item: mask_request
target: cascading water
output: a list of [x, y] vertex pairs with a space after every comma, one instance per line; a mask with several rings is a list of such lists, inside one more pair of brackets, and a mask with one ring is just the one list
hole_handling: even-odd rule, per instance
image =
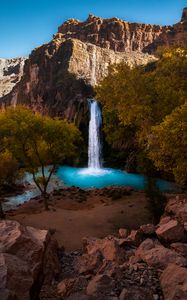
[[110, 173], [110, 171], [106, 169], [102, 168], [102, 149], [101, 136], [102, 116], [100, 107], [98, 103], [95, 99], [90, 99], [89, 102], [90, 115], [89, 128], [89, 134], [88, 155], [88, 168], [84, 168], [80, 170], [79, 174], [83, 175], [87, 175], [100, 176], [105, 174]]
[[93, 100], [89, 100], [90, 112], [89, 131], [89, 136], [88, 155], [88, 168], [93, 169], [97, 169], [97, 170], [102, 168], [102, 150], [100, 132], [102, 121], [101, 110], [99, 106], [97, 101]]

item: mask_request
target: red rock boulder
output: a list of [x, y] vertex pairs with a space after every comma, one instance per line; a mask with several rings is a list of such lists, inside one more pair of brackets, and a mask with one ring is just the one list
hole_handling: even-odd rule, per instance
[[173, 219], [168, 222], [164, 224], [159, 225], [159, 226], [156, 231], [157, 236], [161, 239], [167, 242], [182, 242], [187, 240], [187, 234], [185, 233], [184, 226], [178, 222], [179, 221]]
[[176, 266], [175, 264], [171, 264], [166, 268], [162, 274], [160, 279], [161, 285], [163, 291], [164, 297], [165, 300], [177, 300], [175, 299], [182, 300], [186, 300], [187, 298], [187, 269], [182, 267]]
[[186, 243], [182, 243], [178, 242], [179, 243], [172, 243], [170, 246], [171, 248], [175, 250], [175, 251], [179, 253], [186, 258], [187, 258], [187, 245]]
[[0, 222], [0, 279], [0, 288], [1, 294], [7, 295], [0, 298], [4, 300], [14, 299], [12, 295], [18, 300], [28, 300], [31, 294], [32, 300], [37, 299], [42, 283], [50, 283], [55, 274], [59, 272], [59, 265], [57, 255], [57, 242], [52, 241], [48, 231], [36, 229], [31, 227], [25, 227], [19, 224], [17, 221], [5, 220]]
[[174, 251], [163, 246], [157, 240], [155, 241], [150, 239], [146, 239], [138, 248], [135, 255], [145, 262], [149, 266], [155, 268], [164, 269], [171, 263], [173, 263], [180, 266], [184, 266], [186, 263], [186, 259], [179, 254]]
[[140, 228], [143, 232], [144, 235], [149, 235], [147, 236], [152, 235], [154, 234], [156, 229], [155, 230], [155, 225], [153, 224], [148, 224], [140, 226]]
[[89, 255], [94, 255], [98, 252], [100, 252], [103, 258], [109, 261], [115, 261], [119, 262], [124, 260], [125, 252], [120, 246], [117, 239], [111, 236], [108, 237], [103, 239], [87, 238], [89, 239], [85, 238], [83, 241], [84, 247], [85, 252]]
[[176, 196], [176, 197], [169, 200], [165, 210], [167, 214], [173, 215], [177, 218], [183, 223], [187, 222], [187, 199], [183, 198], [179, 197], [181, 196]]

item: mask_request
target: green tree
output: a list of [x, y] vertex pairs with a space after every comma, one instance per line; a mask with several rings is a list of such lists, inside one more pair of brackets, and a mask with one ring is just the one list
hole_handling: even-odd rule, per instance
[[[104, 130], [108, 143], [110, 144], [120, 152], [128, 151], [128, 155], [130, 155], [130, 148], [133, 146], [136, 156], [137, 169], [141, 169], [145, 173], [150, 173], [148, 169], [150, 158], [148, 154], [148, 142], [149, 138], [152, 134], [152, 127], [161, 124], [166, 116], [171, 114], [176, 108], [184, 104], [187, 97], [187, 48], [171, 48], [160, 51], [158, 55], [158, 60], [145, 66], [137, 66], [131, 68], [125, 64], [114, 65], [110, 67], [108, 76], [102, 80], [96, 88], [97, 98], [101, 103], [103, 107], [104, 125]], [[155, 164], [151, 167], [154, 174], [156, 171]], [[130, 147], [125, 148], [124, 145], [130, 145]]]
[[[1, 113], [0, 118], [0, 134], [4, 144], [11, 152], [16, 159], [23, 165], [25, 170], [31, 173], [34, 181], [43, 196], [45, 209], [48, 209], [48, 197], [47, 188], [52, 176], [58, 164], [63, 163], [65, 159], [73, 157], [76, 153], [76, 145], [80, 140], [80, 132], [74, 125], [69, 123], [65, 120], [52, 119], [48, 117], [37, 114], [33, 114], [29, 109], [22, 107], [15, 108], [9, 108], [4, 112]], [[50, 165], [48, 172], [44, 171], [47, 165]], [[41, 176], [37, 176], [39, 169], [41, 170]]]
[[152, 127], [152, 133], [148, 139], [149, 152], [149, 156], [153, 161], [155, 165], [158, 169], [163, 170], [170, 173], [173, 173], [177, 182], [182, 185], [187, 185], [187, 101], [183, 105], [177, 108], [169, 115], [165, 118], [163, 122], [156, 126]]
[[119, 123], [125, 126], [136, 126], [140, 131], [153, 125], [159, 124], [165, 116], [171, 113], [173, 109], [185, 102], [187, 95], [187, 50], [178, 48], [176, 49], [167, 49], [160, 54], [160, 59], [156, 62], [148, 65], [131, 68], [125, 64], [114, 65], [110, 67], [108, 76], [96, 87], [97, 97], [104, 106], [104, 111], [117, 113]]
[[10, 152], [6, 151], [4, 151], [4, 152], [0, 154], [0, 218], [4, 218], [5, 216], [2, 204], [4, 200], [3, 196], [3, 192], [4, 188], [8, 186], [8, 187], [13, 185], [18, 178], [20, 177], [19, 166], [18, 162], [17, 161], [12, 155]]

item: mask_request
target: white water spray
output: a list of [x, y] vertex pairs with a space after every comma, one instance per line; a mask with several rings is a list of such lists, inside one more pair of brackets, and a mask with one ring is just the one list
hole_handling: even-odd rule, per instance
[[89, 136], [88, 155], [88, 168], [95, 169], [101, 169], [102, 167], [102, 156], [101, 141], [100, 132], [102, 121], [101, 111], [97, 101], [93, 100], [89, 100], [90, 109], [90, 113], [89, 132]]
[[93, 99], [89, 100], [90, 115], [89, 128], [89, 134], [88, 155], [88, 168], [84, 168], [78, 173], [84, 176], [103, 176], [103, 175], [111, 173], [111, 171], [103, 168], [102, 165], [102, 149], [101, 136], [102, 116], [100, 107], [98, 103], [98, 102]]

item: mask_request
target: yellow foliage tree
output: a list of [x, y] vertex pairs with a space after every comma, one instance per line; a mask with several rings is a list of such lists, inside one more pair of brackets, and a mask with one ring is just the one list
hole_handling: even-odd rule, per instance
[[161, 170], [174, 174], [176, 181], [180, 184], [185, 186], [187, 183], [187, 100], [182, 106], [175, 109], [171, 114], [167, 116], [162, 123], [156, 126], [152, 127], [152, 133], [149, 137], [148, 141], [149, 151], [149, 157], [153, 160], [156, 167]]
[[[65, 120], [52, 119], [46, 116], [43, 116], [39, 114], [35, 114], [30, 110], [24, 107], [19, 107], [13, 108], [11, 107], [0, 114], [0, 136], [3, 144], [24, 167], [26, 171], [30, 172], [33, 176], [33, 180], [43, 195], [45, 209], [48, 209], [48, 197], [47, 188], [52, 176], [58, 164], [63, 162], [66, 158], [72, 158], [76, 153], [76, 145], [80, 140], [80, 132], [74, 125], [69, 123]], [[48, 164], [50, 167], [46, 173], [45, 169]], [[41, 170], [41, 176], [37, 176], [39, 169]]]

